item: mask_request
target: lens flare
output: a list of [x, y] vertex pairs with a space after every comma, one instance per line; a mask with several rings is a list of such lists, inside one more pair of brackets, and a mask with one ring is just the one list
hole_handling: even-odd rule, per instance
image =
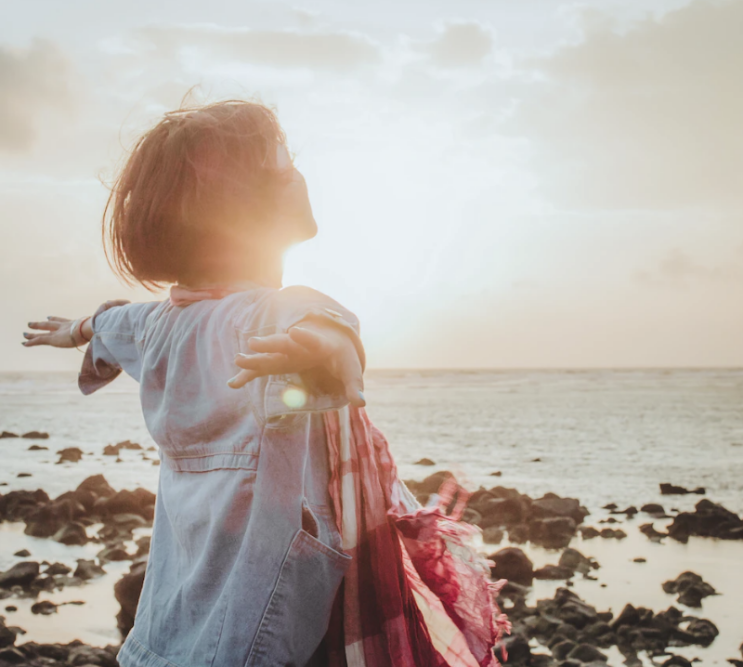
[[297, 387], [289, 387], [283, 392], [282, 399], [286, 406], [292, 409], [300, 409], [306, 404], [307, 396], [305, 391]]

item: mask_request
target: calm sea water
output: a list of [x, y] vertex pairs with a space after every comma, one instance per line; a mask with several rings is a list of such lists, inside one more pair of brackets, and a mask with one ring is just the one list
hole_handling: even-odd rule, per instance
[[[639, 370], [635, 371], [371, 371], [366, 378], [368, 413], [389, 439], [403, 478], [419, 479], [438, 469], [454, 470], [469, 488], [502, 484], [536, 496], [547, 491], [579, 498], [592, 512], [589, 523], [604, 517], [601, 506], [611, 501], [626, 505], [657, 501], [682, 509], [690, 508], [699, 496], [662, 498], [657, 485], [666, 481], [691, 487], [704, 486], [710, 498], [743, 513], [743, 370]], [[123, 451], [120, 464], [102, 454], [104, 445], [129, 438], [147, 447], [153, 444], [142, 421], [136, 383], [124, 377], [91, 397], [83, 397], [77, 390], [74, 374], [0, 374], [0, 431], [49, 431], [48, 451], [28, 452], [31, 440], [0, 439], [0, 493], [13, 488], [43, 488], [52, 496], [75, 487], [83, 478], [101, 471], [115, 488], [157, 487], [156, 452]], [[718, 624], [722, 633], [710, 650], [686, 649], [686, 656], [703, 655], [706, 664], [724, 664], [724, 657], [734, 657], [742, 639], [743, 545], [692, 539], [688, 545], [652, 545], [630, 525], [625, 542], [594, 540], [574, 545], [603, 563], [599, 578], [608, 586], [600, 589], [596, 582], [576, 582], [577, 591], [595, 605], [618, 612], [627, 600], [661, 609], [673, 603], [660, 589], [660, 582], [693, 568], [725, 594], [705, 601], [704, 613]], [[30, 630], [28, 639], [65, 642], [75, 637], [101, 644], [117, 641], [111, 587], [124, 564], [111, 564], [112, 574], [90, 586], [55, 594], [57, 600], [85, 599], [107, 613], [91, 616], [91, 605], [62, 607], [55, 617], [32, 617], [22, 605], [11, 621]], [[37, 557], [69, 561], [96, 548], [92, 545], [73, 548], [23, 536], [22, 525], [0, 524], [0, 569], [14, 563], [12, 552], [25, 546]], [[70, 446], [79, 446], [85, 453], [80, 463], [56, 465], [55, 451]], [[539, 549], [530, 550], [536, 563], [555, 562], [557, 556]], [[534, 596], [551, 595], [552, 582], [538, 582]], [[422, 456], [435, 460], [434, 468], [414, 464]], [[649, 558], [645, 567], [630, 562], [639, 554]], [[19, 472], [31, 473], [31, 477], [17, 478]]]

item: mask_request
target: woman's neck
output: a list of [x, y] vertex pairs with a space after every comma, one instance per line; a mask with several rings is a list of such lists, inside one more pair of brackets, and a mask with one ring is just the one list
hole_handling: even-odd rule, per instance
[[188, 287], [195, 288], [223, 286], [244, 283], [254, 283], [264, 286], [278, 289], [282, 287], [283, 271], [283, 253], [265, 252], [250, 258], [243, 254], [231, 257], [223, 257], [218, 261], [212, 264], [213, 268], [202, 273], [202, 277], [192, 279], [188, 281]]

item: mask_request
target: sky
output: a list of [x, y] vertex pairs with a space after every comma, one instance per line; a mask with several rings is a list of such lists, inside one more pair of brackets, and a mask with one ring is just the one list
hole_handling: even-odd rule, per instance
[[177, 1], [0, 0], [0, 371], [78, 369], [82, 357], [75, 351], [21, 347], [25, 322], [54, 315], [78, 318], [108, 299], [154, 300], [165, 296], [125, 287], [110, 273], [101, 248], [100, 220], [111, 180], [138, 136], [192, 91], [192, 99], [203, 102], [235, 97], [259, 100], [275, 108], [308, 186], [320, 234], [287, 254], [284, 285], [305, 284], [325, 292], [359, 315], [370, 368], [546, 368], [743, 366], [743, 2], [739, 0], [419, 0]]

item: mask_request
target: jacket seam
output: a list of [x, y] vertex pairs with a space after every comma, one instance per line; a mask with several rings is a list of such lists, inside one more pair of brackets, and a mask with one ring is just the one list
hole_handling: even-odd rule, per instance
[[135, 644], [144, 652], [156, 658], [173, 667], [181, 667], [181, 665], [174, 663], [160, 655], [152, 651], [146, 647], [138, 641], [133, 637], [128, 640]]
[[288, 559], [294, 543], [298, 536], [299, 530], [291, 541], [285, 553], [278, 571], [277, 576], [274, 582], [271, 594], [264, 609], [254, 637], [250, 649], [246, 663], [246, 667], [251, 664], [256, 648], [260, 651], [261, 642], [260, 641], [262, 629], [273, 600], [276, 594], [280, 582], [283, 569]]
[[191, 455], [172, 455], [164, 452], [167, 457], [175, 460], [208, 458], [208, 457], [220, 455], [241, 456], [245, 456], [258, 458], [259, 455], [253, 452], [218, 451], [203, 454]]

